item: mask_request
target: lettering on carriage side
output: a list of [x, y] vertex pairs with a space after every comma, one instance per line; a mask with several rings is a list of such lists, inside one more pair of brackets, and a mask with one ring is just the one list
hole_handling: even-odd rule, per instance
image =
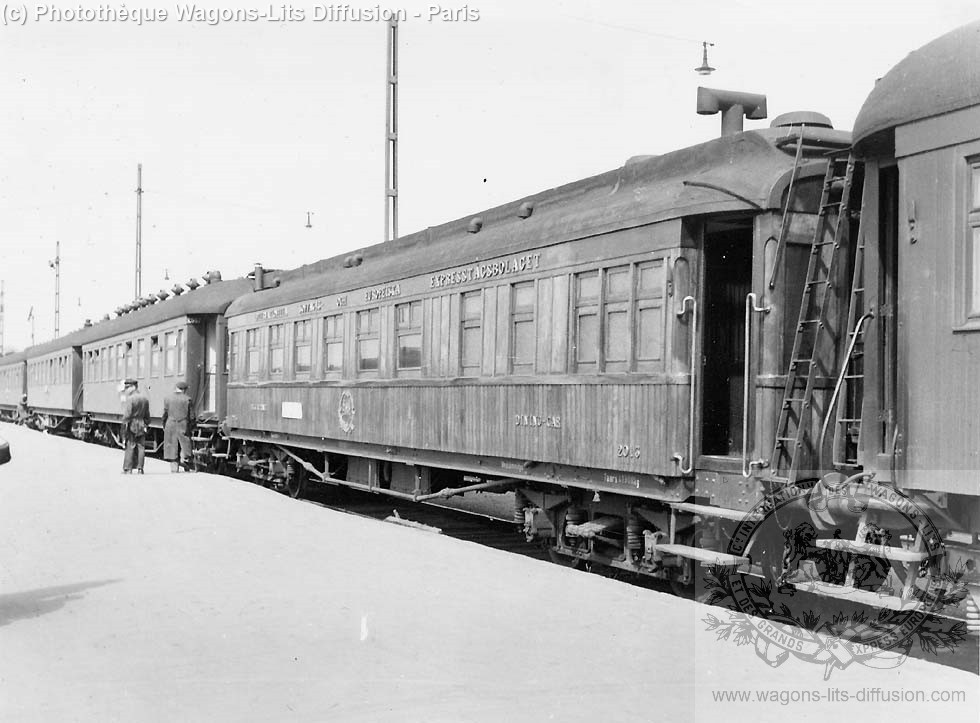
[[556, 415], [539, 415], [515, 414], [514, 417], [515, 426], [520, 427], [545, 427], [555, 429], [560, 429], [562, 425], [562, 420], [560, 416]]
[[518, 256], [510, 257], [500, 261], [474, 265], [439, 274], [435, 274], [430, 277], [430, 288], [437, 288], [457, 285], [480, 280], [535, 270], [540, 266], [540, 252]]
[[400, 284], [396, 283], [368, 290], [365, 293], [365, 301], [369, 302], [373, 301], [377, 301], [401, 295], [401, 291]]
[[265, 403], [252, 403], [250, 406], [251, 411], [266, 411], [267, 408]]
[[348, 304], [348, 298], [345, 294], [344, 296], [338, 296], [336, 303], [337, 307], [346, 307]]
[[604, 473], [603, 477], [603, 481], [608, 484], [620, 486], [626, 486], [639, 489], [641, 485], [640, 479], [632, 476]]
[[256, 313], [255, 317], [256, 321], [261, 321], [285, 317], [288, 316], [288, 311], [287, 307], [278, 307], [280, 308], [266, 310]]
[[317, 312], [322, 310], [324, 305], [322, 300], [318, 300], [314, 301], [310, 301], [301, 303], [298, 308], [298, 313], [302, 315]]

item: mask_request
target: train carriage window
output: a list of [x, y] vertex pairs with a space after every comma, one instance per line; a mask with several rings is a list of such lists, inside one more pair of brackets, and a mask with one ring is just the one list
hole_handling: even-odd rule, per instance
[[461, 375], [466, 376], [480, 376], [482, 360], [482, 323], [483, 299], [481, 290], [461, 294]]
[[245, 373], [247, 379], [252, 380], [257, 379], [261, 372], [261, 340], [260, 329], [251, 329], [246, 331], [245, 343], [246, 345], [246, 368]]
[[357, 311], [357, 367], [359, 372], [376, 372], [379, 367], [379, 333], [380, 313], [379, 308]]
[[163, 371], [165, 377], [176, 373], [177, 363], [177, 340], [174, 332], [166, 332], [164, 335], [164, 367]]
[[237, 381], [240, 377], [239, 373], [241, 332], [231, 332], [228, 336], [228, 353], [226, 374], [227, 372], [230, 381]]
[[269, 327], [269, 372], [271, 376], [282, 377], [284, 366], [284, 324], [274, 324]]
[[133, 351], [133, 342], [129, 341], [124, 344], [125, 370], [125, 377], [130, 378], [135, 376], [135, 365], [136, 367]]
[[186, 352], [184, 340], [184, 329], [179, 329], [176, 335], [177, 357], [177, 375], [184, 375], [186, 368]]
[[307, 378], [311, 371], [312, 362], [311, 355], [312, 321], [307, 319], [295, 322], [293, 326], [293, 371], [295, 376]]
[[512, 284], [511, 329], [511, 372], [515, 374], [529, 374], [534, 372], [535, 350], [536, 343], [534, 318], [535, 300], [535, 281]]
[[971, 187], [970, 200], [967, 216], [968, 227], [967, 232], [968, 275], [967, 292], [967, 316], [970, 321], [980, 320], [980, 159], [972, 159], [970, 170], [970, 183]]
[[146, 362], [145, 358], [146, 350], [146, 341], [144, 337], [137, 340], [136, 363], [136, 374], [138, 378], [144, 378], [146, 370]]
[[152, 336], [150, 339], [150, 377], [157, 377], [160, 375], [161, 357], [161, 348], [158, 336]]
[[126, 359], [123, 346], [122, 344], [115, 345], [116, 361], [116, 380], [122, 380], [126, 378], [126, 368], [125, 370]]
[[593, 372], [598, 370], [599, 342], [599, 292], [600, 284], [598, 270], [575, 274], [575, 337], [573, 350], [576, 370], [580, 372]]
[[631, 288], [629, 266], [608, 269], [605, 273], [603, 313], [604, 317], [604, 370], [608, 372], [617, 372], [628, 371], [629, 365], [630, 338], [628, 317]]
[[325, 375], [335, 376], [343, 371], [344, 346], [344, 329], [343, 316], [339, 314], [323, 318], [323, 342], [324, 346], [323, 369]]
[[665, 264], [663, 258], [651, 262], [639, 264], [637, 268], [637, 278], [635, 307], [636, 343], [636, 354], [637, 369], [641, 371], [646, 370], [652, 363], [661, 361], [663, 356], [664, 328], [664, 308]]
[[421, 349], [422, 309], [421, 300], [408, 303], [395, 305], [395, 320], [397, 344], [397, 370], [421, 369]]

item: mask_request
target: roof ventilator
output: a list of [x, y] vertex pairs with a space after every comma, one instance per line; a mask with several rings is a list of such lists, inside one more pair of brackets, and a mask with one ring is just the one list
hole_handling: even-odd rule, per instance
[[766, 95], [698, 87], [697, 92], [697, 113], [703, 115], [712, 115], [720, 112], [722, 116], [721, 123], [721, 136], [732, 135], [743, 131], [743, 118], [747, 117], [754, 120], [765, 119], [767, 115]]

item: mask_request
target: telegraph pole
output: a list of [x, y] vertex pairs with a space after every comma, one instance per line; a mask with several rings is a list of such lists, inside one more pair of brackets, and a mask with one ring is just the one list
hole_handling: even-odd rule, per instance
[[141, 235], [141, 218], [142, 196], [143, 193], [141, 181], [142, 171], [142, 163], [138, 164], [137, 179], [137, 187], [136, 191], [137, 199], [136, 226], [136, 250], [135, 273], [135, 298], [140, 298], [141, 294], [141, 246], [142, 242]]
[[56, 241], [56, 255], [54, 261], [49, 261], [49, 266], [55, 270], [55, 300], [54, 323], [54, 337], [58, 338], [60, 329], [60, 241]]
[[391, 20], [388, 25], [386, 83], [387, 87], [386, 106], [386, 167], [385, 190], [385, 241], [397, 239], [398, 233], [397, 137], [398, 133], [397, 113], [398, 95], [397, 82], [398, 65], [397, 58], [397, 20]]

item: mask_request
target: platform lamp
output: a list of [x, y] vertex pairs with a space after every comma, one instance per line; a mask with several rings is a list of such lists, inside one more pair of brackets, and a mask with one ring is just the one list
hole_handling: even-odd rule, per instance
[[706, 41], [702, 41], [703, 50], [702, 65], [694, 69], [699, 75], [709, 75], [716, 69], [708, 64], [707, 51], [708, 46], [714, 46], [714, 44]]

